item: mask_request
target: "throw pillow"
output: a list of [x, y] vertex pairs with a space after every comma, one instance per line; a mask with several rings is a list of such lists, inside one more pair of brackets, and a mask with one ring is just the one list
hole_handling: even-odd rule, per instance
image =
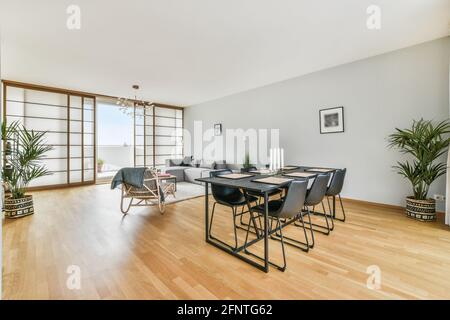
[[182, 161], [182, 165], [185, 166], [192, 166], [192, 157], [190, 156], [185, 156]]
[[226, 164], [226, 161], [224, 160], [219, 160], [221, 161], [216, 161], [215, 164], [215, 168], [213, 169], [221, 170], [226, 169], [228, 168]]

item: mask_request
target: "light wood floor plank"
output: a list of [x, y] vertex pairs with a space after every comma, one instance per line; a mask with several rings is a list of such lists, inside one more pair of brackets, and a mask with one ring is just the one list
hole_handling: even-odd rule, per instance
[[[203, 197], [168, 205], [163, 216], [154, 208], [134, 208], [125, 218], [119, 211], [119, 190], [112, 191], [105, 185], [51, 191], [34, 192], [36, 214], [17, 220], [5, 220], [3, 231], [3, 299], [450, 299], [450, 229], [441, 222], [423, 223], [406, 218], [402, 211], [349, 201], [345, 202], [348, 218], [346, 223], [336, 222], [336, 230], [329, 236], [316, 233], [316, 246], [309, 254], [287, 246], [288, 269], [284, 273], [272, 268], [268, 275], [205, 243]], [[226, 208], [218, 206], [213, 233], [232, 242], [233, 236], [231, 212]], [[81, 268], [81, 290], [69, 290], [66, 285], [67, 269], [71, 264]], [[378, 265], [382, 273], [381, 290], [371, 290], [367, 286], [367, 266]], [[280, 242], [270, 241], [271, 258], [281, 264]], [[301, 230], [292, 226], [286, 229], [285, 235], [301, 237]], [[262, 244], [258, 244], [250, 249], [261, 254]], [[239, 241], [244, 242], [245, 232], [239, 230]], [[319, 217], [314, 217], [315, 222], [320, 222]]]

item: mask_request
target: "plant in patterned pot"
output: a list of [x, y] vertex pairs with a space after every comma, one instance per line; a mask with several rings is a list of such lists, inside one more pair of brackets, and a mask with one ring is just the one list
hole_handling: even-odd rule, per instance
[[397, 148], [400, 152], [409, 156], [409, 160], [399, 161], [394, 167], [398, 173], [408, 179], [412, 187], [413, 195], [406, 197], [406, 215], [421, 221], [433, 221], [436, 219], [435, 204], [435, 200], [428, 198], [428, 194], [430, 186], [437, 178], [445, 174], [447, 168], [443, 156], [448, 150], [449, 143], [450, 123], [448, 119], [437, 123], [427, 120], [422, 119], [417, 121], [413, 121], [412, 127], [408, 129], [396, 129], [395, 133], [391, 134], [388, 139], [390, 147]]
[[2, 175], [5, 192], [4, 208], [3, 209], [7, 218], [16, 218], [32, 214], [34, 213], [33, 199], [32, 195], [26, 194], [26, 189], [31, 181], [50, 174], [46, 167], [42, 162], [47, 152], [54, 148], [45, 143], [45, 131], [39, 131], [29, 130], [16, 122], [11, 124], [4, 129], [2, 124], [2, 139], [7, 137], [12, 146], [9, 150], [7, 155], [4, 155], [4, 166], [2, 171]]

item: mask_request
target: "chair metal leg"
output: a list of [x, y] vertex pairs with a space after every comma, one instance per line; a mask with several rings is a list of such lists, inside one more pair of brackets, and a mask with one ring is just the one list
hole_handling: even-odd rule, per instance
[[[322, 216], [325, 218], [326, 226], [318, 224], [312, 223], [311, 222], [310, 227], [315, 226], [314, 231], [316, 231], [326, 235], [329, 235], [333, 229], [334, 227], [334, 223], [335, 222], [331, 221], [332, 227], [331, 229], [330, 224], [328, 219], [328, 215], [326, 212], [324, 205], [322, 201], [322, 207], [325, 213], [316, 212], [313, 210], [312, 212], [313, 214], [318, 216]], [[313, 209], [315, 208], [314, 206]], [[325, 229], [326, 231], [323, 230]]]
[[[248, 224], [247, 232], [244, 247], [244, 253], [245, 253], [254, 257], [264, 262], [264, 258], [261, 257], [251, 252], [247, 249], [248, 245], [248, 236], [250, 232], [250, 224]], [[286, 269], [286, 262], [284, 246], [284, 241], [283, 239], [281, 240], [282, 244], [282, 249], [284, 265], [280, 266], [270, 261], [269, 260], [269, 264], [275, 267], [279, 270], [284, 272]], [[273, 222], [272, 224], [273, 219], [271, 219], [270, 230], [269, 235], [272, 230]], [[253, 215], [252, 211], [250, 215]], [[278, 220], [277, 227], [279, 223], [279, 221]], [[281, 228], [281, 224], [280, 223], [280, 228]], [[281, 233], [281, 229], [280, 230]]]
[[[309, 249], [313, 247], [312, 246], [309, 242], [302, 213], [299, 216], [295, 218], [294, 225], [298, 227], [302, 227], [304, 232], [305, 242], [294, 239], [290, 237], [284, 236], [284, 243], [299, 249], [305, 252], [309, 252]], [[270, 237], [274, 240], [281, 241], [281, 232], [277, 230], [278, 231], [274, 234], [276, 235]], [[301, 219], [301, 225], [296, 224], [296, 221]], [[291, 222], [287, 224], [292, 224], [292, 219], [291, 221]]]
[[286, 260], [285, 249], [284, 245], [284, 241], [282, 231], [281, 222], [279, 218], [277, 218], [277, 225], [279, 229], [281, 241], [282, 252], [283, 258], [283, 268], [282, 266], [281, 271], [285, 271], [287, 265]]
[[[330, 212], [330, 217], [329, 215], [331, 222], [331, 226], [330, 229], [329, 227], [330, 231], [334, 230], [334, 223], [333, 214], [334, 213]], [[321, 203], [323, 211], [326, 218], [327, 218], [327, 212], [325, 206], [323, 202], [323, 199]]]
[[343, 218], [339, 218], [335, 217], [334, 219], [339, 220], [337, 221], [345, 222], [346, 218], [344, 207], [342, 201], [340, 194], [338, 196], [339, 200], [343, 215]]

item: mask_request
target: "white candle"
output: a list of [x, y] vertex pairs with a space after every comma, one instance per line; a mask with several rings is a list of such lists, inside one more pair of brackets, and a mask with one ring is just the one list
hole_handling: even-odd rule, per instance
[[282, 147], [281, 152], [281, 168], [284, 168], [284, 150]]
[[276, 157], [275, 164], [276, 162], [275, 170], [281, 169], [280, 168], [280, 148], [276, 148]]
[[273, 148], [271, 148], [270, 151], [270, 170], [273, 170]]

